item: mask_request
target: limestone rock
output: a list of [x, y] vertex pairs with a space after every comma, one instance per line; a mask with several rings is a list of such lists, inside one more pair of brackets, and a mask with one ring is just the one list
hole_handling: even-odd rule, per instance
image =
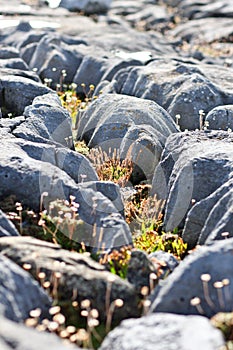
[[120, 149], [120, 154], [122, 158], [126, 157], [131, 158], [135, 166], [138, 166], [138, 170], [135, 170], [133, 175], [138, 183], [142, 178], [151, 177], [155, 166], [157, 165], [165, 139], [172, 133], [177, 131], [176, 126], [166, 111], [154, 102], [123, 95], [111, 94], [106, 94], [94, 101], [85, 113], [81, 115], [78, 124], [78, 131], [77, 138], [85, 140], [89, 147], [99, 147], [109, 154], [109, 150]]
[[0, 210], [0, 237], [9, 236], [18, 236], [19, 234], [15, 227], [12, 223], [7, 217], [5, 213]]
[[[205, 246], [201, 247], [183, 260], [176, 268], [165, 280], [158, 293], [155, 293], [155, 297], [151, 297], [152, 303], [151, 312], [166, 312], [177, 313], [186, 315], [193, 314], [203, 314], [204, 316], [211, 317], [219, 311], [230, 311], [233, 293], [231, 267], [232, 261], [233, 238], [227, 240], [217, 241], [210, 246]], [[190, 301], [194, 298], [198, 298], [192, 302]]]
[[51, 92], [51, 90], [43, 85], [34, 81], [30, 79], [18, 76], [8, 76], [4, 75], [1, 77], [0, 92], [0, 100], [3, 107], [1, 112], [6, 115], [11, 112], [14, 115], [22, 115], [25, 107], [30, 105], [33, 101], [36, 96], [43, 95], [47, 93]]
[[[220, 187], [218, 189], [202, 200], [193, 205], [191, 209], [188, 213], [185, 223], [184, 229], [182, 233], [182, 237], [185, 242], [187, 242], [190, 249], [194, 248], [196, 244], [203, 244], [208, 237], [208, 236], [216, 226], [219, 226], [219, 222], [225, 214], [226, 208], [220, 206], [222, 198], [229, 192], [231, 193], [232, 188], [233, 184], [233, 180], [231, 179], [226, 182]], [[212, 216], [212, 212], [215, 212], [215, 216]], [[217, 211], [220, 215], [217, 217], [216, 215]], [[229, 234], [230, 236], [231, 230], [230, 228]]]
[[30, 274], [22, 269], [9, 259], [7, 257], [0, 255], [0, 299], [0, 303], [3, 308], [3, 313], [5, 317], [9, 319], [17, 322], [21, 322], [25, 320], [29, 317], [29, 312], [36, 308], [41, 308], [41, 317], [43, 318], [48, 317], [48, 310], [52, 304], [50, 299], [46, 293], [34, 279], [30, 275]]
[[0, 318], [0, 342], [1, 350], [39, 350], [43, 347], [44, 350], [62, 350], [75, 349], [79, 350], [79, 347], [75, 346], [74, 348], [70, 343], [67, 347], [57, 336], [44, 332], [43, 333], [25, 326], [8, 320], [1, 315]]
[[216, 107], [208, 113], [205, 119], [206, 122], [208, 122], [208, 127], [209, 129], [220, 130], [233, 130], [233, 106], [231, 105], [226, 105], [224, 106], [220, 106]]
[[[29, 263], [32, 267], [30, 271], [34, 278], [38, 279], [38, 271], [44, 271], [46, 275], [46, 280], [51, 280], [51, 276], [56, 272], [61, 273], [57, 289], [57, 296], [60, 302], [69, 305], [72, 303], [72, 297], [80, 303], [82, 300], [89, 299], [93, 308], [98, 308], [101, 320], [105, 319], [106, 315], [106, 299], [107, 288], [109, 288], [110, 294], [110, 302], [120, 298], [124, 301], [123, 307], [116, 309], [114, 313], [114, 319], [118, 322], [124, 318], [132, 316], [133, 317], [139, 316], [139, 310], [137, 306], [137, 293], [130, 283], [111, 273], [106, 271], [104, 267], [85, 255], [74, 252], [63, 250], [57, 245], [45, 242], [29, 237], [20, 237], [17, 239], [2, 238], [0, 241], [0, 247], [1, 253], [21, 266], [25, 263]], [[74, 312], [71, 307], [70, 316]]]
[[136, 183], [145, 179], [152, 179], [155, 167], [158, 165], [165, 143], [166, 137], [156, 128], [146, 124], [139, 125], [132, 125], [128, 130], [123, 138], [120, 148], [120, 155], [122, 159], [127, 158], [131, 158], [131, 159], [135, 165], [131, 177], [131, 182]]
[[[118, 209], [122, 211], [122, 207], [117, 209], [111, 201], [102, 192], [105, 185], [98, 191], [94, 188], [86, 186], [81, 182], [97, 180], [97, 175], [86, 158], [64, 148], [58, 148], [51, 146], [27, 142], [13, 138], [6, 137], [2, 139], [0, 162], [0, 170], [2, 175], [2, 179], [0, 187], [0, 198], [3, 199], [8, 196], [13, 194], [22, 205], [27, 207], [36, 211], [40, 210], [41, 197], [45, 192], [47, 195], [44, 199], [43, 204], [48, 211], [50, 207], [50, 203], [58, 199], [63, 200], [70, 200], [70, 195], [74, 196], [79, 207], [78, 209], [79, 219], [83, 220], [83, 225], [77, 227], [73, 239], [79, 242], [83, 241], [87, 246], [91, 246], [98, 250], [103, 248], [107, 250], [125, 245], [132, 244], [132, 238], [128, 226], [119, 212]], [[63, 233], [69, 237], [67, 227]], [[109, 197], [113, 198], [110, 189], [110, 185], [109, 193]], [[95, 237], [93, 235], [94, 225], [96, 230]], [[121, 203], [116, 199], [117, 205]], [[53, 215], [57, 216], [57, 212]]]
[[193, 205], [211, 194], [231, 178], [232, 168], [232, 137], [228, 132], [212, 131], [200, 132], [188, 132], [171, 135], [167, 140], [161, 161], [155, 171], [152, 188], [152, 194], [157, 194], [158, 198], [163, 199], [167, 199], [164, 218], [165, 226], [167, 231], [171, 230], [179, 226], [183, 226], [187, 214]]
[[230, 83], [233, 79], [232, 70], [226, 67], [220, 67], [216, 68], [216, 65], [208, 65], [189, 58], [169, 59], [168, 58], [160, 59], [156, 57], [150, 63], [145, 66], [139, 67], [129, 67], [121, 70], [115, 74], [113, 78], [114, 84], [114, 92], [120, 94], [125, 94], [155, 101], [161, 106], [176, 120], [176, 116], [180, 115], [179, 124], [182, 130], [193, 130], [200, 127], [199, 119], [199, 111], [202, 110], [207, 114], [213, 108], [220, 105], [230, 104], [233, 99], [233, 91]]
[[152, 260], [150, 260], [145, 252], [140, 250], [136, 250], [131, 253], [131, 255], [127, 272], [127, 280], [134, 285], [136, 290], [140, 293], [142, 287], [146, 286], [146, 287], [150, 288], [151, 286], [151, 282], [156, 285], [157, 281], [151, 280], [150, 276], [152, 273], [156, 275], [157, 273], [156, 263], [155, 265]]
[[204, 226], [202, 230], [198, 241], [200, 244], [213, 242], [211, 241], [215, 240], [219, 240], [224, 239], [224, 233], [227, 233], [226, 239], [233, 236], [232, 227], [233, 216], [232, 213], [233, 189], [231, 188], [226, 194], [222, 193], [221, 197], [213, 208], [210, 212]]
[[109, 8], [111, 4], [112, 0], [77, 0], [62, 0], [59, 6], [62, 7], [66, 8], [71, 11], [81, 11], [87, 14], [93, 14], [102, 13], [106, 12]]
[[145, 316], [136, 320], [134, 319], [125, 320], [115, 329], [107, 335], [100, 348], [100, 350], [107, 350], [109, 349], [116, 350], [120, 349], [125, 350], [135, 350], [139, 349], [150, 350], [197, 350], [200, 348], [204, 348], [210, 350], [215, 350], [224, 345], [223, 336], [219, 330], [215, 329], [205, 317], [197, 316], [184, 316], [166, 313], [158, 313], [154, 315]]
[[13, 131], [13, 134], [19, 137], [24, 139], [33, 141], [47, 139], [58, 143], [64, 146], [73, 147], [72, 136], [71, 123], [71, 119], [69, 113], [61, 106], [59, 98], [55, 93], [51, 93], [46, 96], [46, 95], [41, 98], [39, 96], [34, 99], [32, 104], [26, 107], [24, 111], [25, 121]]
[[155, 264], [159, 265], [161, 275], [158, 277], [162, 278], [166, 277], [179, 265], [179, 261], [173, 254], [160, 250], [159, 250], [149, 254], [149, 259]]

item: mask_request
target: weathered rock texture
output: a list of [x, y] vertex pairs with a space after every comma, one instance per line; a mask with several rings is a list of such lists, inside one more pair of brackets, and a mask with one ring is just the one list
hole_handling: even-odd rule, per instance
[[109, 150], [119, 149], [121, 159], [130, 158], [134, 164], [134, 170], [132, 176], [133, 182], [138, 182], [143, 179], [151, 178], [155, 167], [158, 163], [166, 138], [172, 133], [178, 131], [177, 127], [167, 112], [154, 102], [128, 96], [116, 94], [109, 94], [98, 98], [79, 118], [77, 127], [78, 131], [77, 138], [85, 141], [89, 147], [99, 147], [104, 151], [109, 152]]
[[[82, 300], [89, 299], [91, 303], [92, 308], [98, 308], [101, 320], [104, 320], [106, 316], [106, 299], [110, 292], [110, 303], [119, 298], [125, 302], [122, 308], [116, 308], [114, 315], [114, 322], [118, 322], [127, 317], [134, 317], [139, 316], [140, 312], [137, 306], [138, 300], [137, 293], [131, 284], [117, 276], [112, 275], [110, 272], [106, 271], [104, 267], [83, 254], [63, 250], [58, 246], [29, 237], [18, 237], [18, 239], [2, 238], [0, 241], [0, 248], [1, 254], [5, 256], [1, 259], [10, 259], [22, 267], [26, 263], [31, 264], [30, 272], [34, 278], [39, 280], [38, 273], [42, 270], [46, 275], [45, 280], [51, 281], [51, 287], [50, 291], [53, 296], [66, 307], [71, 309], [69, 316], [73, 316], [75, 312], [78, 317], [78, 311], [73, 309], [71, 305], [72, 301], [78, 300], [79, 305]], [[60, 277], [56, 279], [56, 273], [60, 273]]]
[[75, 347], [70, 344], [66, 345], [55, 335], [40, 332], [29, 328], [21, 324], [17, 324], [10, 321], [1, 315], [0, 318], [0, 342], [1, 350], [38, 350], [42, 348], [45, 350], [63, 350], [74, 349], [78, 350], [80, 347]]
[[[232, 137], [231, 133], [213, 131], [198, 132], [187, 132], [171, 135], [167, 140], [159, 166], [157, 167], [154, 175], [152, 192], [157, 194], [158, 198], [167, 200], [165, 207], [165, 215], [164, 219], [166, 230], [171, 230], [178, 226], [183, 226], [187, 215], [186, 227], [183, 234], [185, 240], [192, 246], [198, 241], [194, 237], [200, 234], [200, 225], [201, 219], [205, 220], [204, 215], [201, 214], [197, 220], [200, 224], [195, 226], [195, 218], [192, 226], [188, 223], [192, 221], [192, 211], [194, 214], [195, 202], [198, 207], [200, 201], [203, 200], [214, 192], [232, 177], [232, 166], [233, 154]], [[204, 208], [207, 215], [207, 207]], [[222, 208], [222, 214], [226, 210]]]
[[[233, 84], [232, 4], [225, 0], [174, 0], [152, 1], [148, 0], [128, 1], [115, 0], [49, 1], [30, 2], [15, 0], [8, 2], [0, 0], [1, 15], [0, 28], [0, 177], [0, 200], [13, 195], [26, 208], [40, 209], [41, 195], [45, 209], [52, 213], [50, 203], [57, 199], [69, 200], [72, 194], [78, 204], [78, 217], [82, 222], [72, 234], [73, 240], [82, 241], [96, 251], [113, 249], [132, 242], [131, 232], [125, 221], [121, 196], [122, 190], [116, 185], [99, 181], [95, 171], [87, 159], [74, 151], [72, 124], [69, 114], [62, 106], [54, 90], [60, 91], [71, 88], [83, 99], [89, 100], [89, 109], [77, 113], [76, 131], [78, 140], [85, 140], [89, 147], [117, 148], [121, 158], [132, 156], [133, 172], [130, 180], [133, 184], [152, 181], [152, 194], [166, 201], [164, 209], [164, 229], [184, 228], [182, 236], [191, 249], [198, 244], [206, 245], [179, 264], [167, 255], [162, 277], [173, 272], [157, 285], [152, 296], [152, 310], [188, 314], [204, 312], [208, 317], [220, 310], [228, 310], [232, 304], [232, 238], [224, 239], [233, 235], [232, 196], [232, 124]], [[38, 278], [38, 268], [51, 278], [61, 273], [58, 286], [50, 293], [58, 293], [61, 301], [69, 304], [76, 292], [78, 301], [89, 298], [105, 318], [107, 292], [111, 286], [110, 301], [120, 298], [124, 299], [124, 307], [116, 310], [115, 321], [138, 315], [137, 294], [143, 284], [148, 286], [151, 272], [156, 273], [156, 261], [166, 258], [156, 254], [149, 257], [142, 253], [133, 252], [127, 277], [134, 285], [114, 277], [101, 266], [85, 256], [63, 251], [59, 247], [20, 236], [2, 213], [0, 219], [1, 275], [0, 304], [5, 305], [4, 314], [15, 320], [23, 320], [31, 307], [42, 303], [46, 313], [48, 297], [43, 304], [41, 289], [28, 274], [3, 255], [22, 266], [24, 262], [31, 262], [33, 277]], [[215, 349], [223, 344], [218, 332], [213, 330], [205, 318], [160, 314], [126, 322], [107, 337], [101, 348], [133, 349], [160, 349]], [[47, 336], [28, 335], [24, 328], [15, 329], [9, 322], [3, 320], [5, 329], [0, 326], [0, 349], [32, 350], [39, 347], [61, 348], [60, 343], [56, 343]], [[196, 308], [189, 301], [195, 297], [201, 297], [201, 306], [195, 298]], [[70, 233], [67, 228], [62, 231], [67, 237]], [[53, 206], [53, 220], [58, 214]], [[84, 17], [80, 11], [90, 15]]]
[[[205, 246], [200, 248], [189, 256], [185, 258], [167, 279], [163, 283], [158, 292], [155, 290], [154, 294], [155, 298], [151, 296], [152, 303], [151, 312], [168, 312], [186, 315], [195, 314], [201, 314], [210, 317], [220, 311], [231, 311], [231, 302], [233, 294], [231, 266], [232, 262], [233, 243], [233, 239], [231, 238], [226, 241], [219, 241], [210, 246]], [[199, 298], [196, 302], [196, 306], [190, 301], [194, 298]]]
[[3, 309], [4, 316], [11, 320], [18, 322], [22, 322], [26, 320], [29, 316], [29, 312], [34, 309], [39, 308], [41, 309], [41, 317], [44, 318], [48, 317], [48, 309], [52, 304], [52, 302], [46, 293], [34, 279], [30, 275], [30, 274], [22, 269], [13, 262], [4, 256], [0, 255], [0, 304]]
[[113, 78], [113, 82], [108, 85], [104, 88], [104, 92], [113, 91], [119, 94], [125, 94], [155, 101], [161, 106], [176, 120], [176, 116], [180, 115], [179, 124], [182, 130], [188, 129], [193, 130], [200, 127], [199, 118], [199, 111], [202, 110], [206, 113], [216, 106], [227, 104], [231, 104], [233, 100], [233, 93], [230, 82], [233, 80], [232, 70], [225, 67], [217, 67], [205, 64], [201, 64], [194, 60], [190, 59], [164, 59], [156, 58], [146, 66], [138, 67], [130, 67], [120, 70]]
[[17, 230], [10, 220], [7, 217], [5, 213], [0, 210], [0, 237], [9, 236], [18, 236], [19, 234]]
[[121, 325], [111, 332], [109, 334], [101, 345], [100, 350], [106, 350], [111, 349], [116, 350], [120, 349], [125, 350], [136, 350], [140, 348], [147, 350], [187, 350], [185, 349], [196, 350], [199, 348], [204, 348], [210, 350], [216, 349], [224, 344], [224, 341], [222, 335], [219, 330], [215, 329], [205, 317], [197, 316], [190, 316], [186, 317], [179, 315], [174, 315], [166, 313], [158, 313], [158, 314], [146, 316], [136, 320], [132, 319], [123, 321]]

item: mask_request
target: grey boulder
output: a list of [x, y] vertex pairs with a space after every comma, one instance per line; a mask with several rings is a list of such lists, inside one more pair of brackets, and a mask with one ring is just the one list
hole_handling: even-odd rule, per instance
[[49, 93], [51, 90], [40, 83], [34, 81], [28, 78], [20, 76], [3, 75], [1, 78], [0, 91], [0, 95], [1, 107], [3, 115], [10, 113], [15, 116], [18, 116], [23, 114], [25, 107], [29, 106], [33, 101], [35, 97]]
[[58, 6], [63, 7], [71, 11], [81, 11], [87, 14], [95, 14], [102, 13], [106, 12], [109, 8], [111, 4], [112, 0], [77, 0], [79, 1], [73, 0], [62, 0]]
[[[86, 182], [82, 184], [82, 188], [90, 188], [94, 191], [100, 192], [110, 200], [122, 216], [124, 216], [124, 205], [122, 196], [119, 185], [115, 184], [114, 182], [108, 181], [86, 181]], [[86, 174], [85, 171], [83, 174], [87, 175]]]
[[[226, 225], [225, 217], [229, 217], [230, 213], [227, 209], [229, 205], [232, 194], [233, 180], [231, 179], [226, 182], [220, 187], [218, 189], [202, 200], [193, 205], [191, 209], [188, 213], [185, 221], [185, 225], [182, 233], [182, 237], [185, 242], [187, 242], [190, 249], [194, 248], [196, 244], [204, 244], [208, 237], [215, 228], [220, 228], [220, 221], [222, 221], [221, 226], [222, 233], [228, 231], [228, 238], [232, 233], [231, 227], [226, 228], [223, 223], [224, 221]], [[226, 203], [224, 207], [222, 206], [223, 202]], [[228, 195], [225, 197], [226, 193]], [[223, 231], [223, 226], [225, 228]]]
[[222, 17], [218, 18], [218, 26], [215, 27], [215, 31], [213, 31], [213, 27], [216, 23], [216, 18], [212, 17], [208, 17], [206, 18], [197, 18], [190, 21], [186, 21], [180, 24], [170, 32], [174, 39], [185, 40], [190, 43], [203, 44], [207, 45], [216, 42], [220, 42], [224, 40], [228, 41], [229, 35], [231, 34], [233, 26], [232, 27], [232, 22], [230, 18]]
[[220, 105], [231, 104], [233, 100], [233, 94], [231, 82], [233, 81], [232, 70], [229, 68], [205, 64], [189, 58], [167, 58], [161, 59], [156, 57], [149, 63], [145, 66], [137, 67], [129, 67], [121, 70], [114, 75], [113, 80], [110, 84], [111, 88], [114, 92], [138, 97], [155, 101], [167, 111], [175, 121], [178, 115], [180, 116], [179, 123], [182, 130], [193, 130], [200, 127], [199, 119], [199, 111], [202, 110], [207, 114], [213, 108]]
[[151, 274], [157, 274], [157, 272], [158, 266], [152, 262], [154, 260], [150, 260], [145, 252], [140, 250], [134, 250], [131, 254], [130, 260], [128, 265], [127, 274], [127, 278], [130, 283], [134, 285], [138, 293], [140, 293], [143, 286], [144, 287], [145, 286], [149, 288], [152, 286], [150, 282], [154, 283], [151, 278]]
[[132, 172], [131, 179], [132, 183], [136, 183], [146, 178], [148, 179], [152, 179], [154, 170], [158, 164], [165, 144], [166, 137], [156, 128], [146, 124], [139, 125], [133, 125], [129, 128], [127, 132], [123, 138], [120, 148], [120, 155], [122, 159], [129, 157], [134, 163], [134, 168]]
[[207, 131], [201, 132], [197, 131], [195, 132], [187, 132], [171, 135], [167, 140], [160, 162], [155, 171], [152, 186], [152, 194], [156, 194], [159, 199], [166, 200], [164, 221], [166, 230], [169, 231], [179, 226], [183, 228], [185, 219], [187, 214], [194, 204], [200, 201], [215, 191], [227, 181], [231, 178], [233, 161], [232, 135], [227, 132], [221, 131]]
[[[24, 140], [7, 137], [2, 139], [0, 162], [0, 169], [2, 177], [0, 188], [0, 198], [3, 199], [11, 194], [15, 195], [17, 200], [24, 206], [37, 211], [40, 210], [42, 196], [44, 196], [43, 206], [48, 210], [50, 209], [50, 203], [58, 199], [63, 200], [70, 200], [70, 195], [74, 196], [79, 206], [78, 210], [79, 218], [83, 221], [83, 225], [77, 227], [73, 238], [79, 242], [83, 241], [86, 245], [95, 247], [97, 249], [109, 249], [124, 245], [132, 244], [132, 238], [128, 226], [119, 212], [118, 209], [122, 212], [122, 207], [116, 208], [112, 201], [114, 193], [112, 186], [109, 186], [109, 196], [111, 200], [101, 193], [104, 187], [107, 189], [107, 185], [99, 185], [99, 192], [95, 188], [85, 186], [85, 181], [97, 181], [97, 175], [85, 157], [67, 149], [52, 146], [26, 142]], [[69, 237], [66, 227], [63, 233]], [[117, 205], [120, 205], [119, 199], [115, 197]], [[93, 235], [93, 227], [96, 227], [95, 235]], [[52, 218], [57, 217], [57, 213], [54, 213]], [[46, 198], [43, 193], [47, 194]]]
[[33, 329], [31, 329], [21, 324], [16, 323], [11, 321], [0, 315], [0, 342], [1, 350], [39, 350], [42, 348], [45, 350], [63, 350], [74, 349], [79, 350], [79, 347], [73, 347], [70, 343], [68, 347], [64, 342], [63, 342], [55, 335], [44, 332], [43, 333]]
[[170, 17], [170, 16], [167, 10], [164, 6], [154, 4], [152, 5], [148, 4], [146, 7], [143, 3], [142, 5], [142, 9], [141, 10], [134, 13], [129, 14], [124, 18], [134, 27], [139, 29], [150, 30], [156, 30], [160, 24], [169, 21]]
[[9, 236], [18, 236], [19, 234], [17, 230], [10, 220], [9, 220], [4, 212], [0, 209], [0, 237]]
[[50, 299], [44, 290], [40, 287], [39, 283], [34, 280], [30, 275], [30, 274], [22, 269], [9, 259], [7, 257], [0, 255], [0, 304], [2, 307], [4, 316], [9, 319], [18, 322], [22, 322], [29, 317], [29, 312], [34, 309], [39, 308], [41, 309], [41, 317], [44, 318], [48, 317], [48, 309], [52, 304]]
[[29, 68], [25, 62], [20, 58], [12, 58], [8, 59], [0, 59], [0, 68], [6, 68], [13, 69], [26, 70], [26, 72]]
[[[68, 175], [77, 183], [83, 183], [91, 181], [97, 181], [98, 177], [96, 173], [89, 160], [83, 155], [79, 153], [59, 145], [47, 144], [35, 142], [30, 141], [18, 138], [11, 139], [4, 142], [9, 143], [9, 147], [16, 147], [15, 151], [17, 152], [17, 149], [25, 152], [25, 156], [27, 156], [33, 159], [50, 164], [57, 167], [62, 170]], [[15, 117], [13, 121], [16, 119]]]
[[63, 84], [70, 84], [73, 80], [77, 69], [80, 64], [83, 57], [82, 50], [80, 54], [80, 47], [86, 46], [85, 41], [80, 39], [76, 40], [68, 37], [64, 37], [56, 33], [46, 33], [37, 40], [34, 41], [21, 49], [22, 53], [31, 69], [37, 69], [37, 72], [43, 81], [52, 86], [54, 89], [57, 88], [57, 84], [60, 84], [60, 89], [63, 89]]
[[159, 264], [160, 270], [160, 278], [164, 278], [168, 276], [179, 264], [179, 260], [172, 254], [161, 250], [159, 250], [152, 253], [148, 256], [151, 261], [155, 263], [153, 264]]
[[[78, 301], [79, 306], [82, 300], [90, 299], [91, 307], [98, 309], [101, 321], [106, 318], [106, 303], [111, 303], [120, 298], [125, 304], [120, 308], [116, 308], [114, 314], [114, 322], [118, 322], [127, 317], [138, 317], [140, 313], [138, 306], [138, 296], [134, 288], [130, 283], [111, 273], [105, 270], [104, 266], [96, 262], [87, 255], [61, 249], [60, 246], [38, 240], [31, 237], [19, 237], [15, 239], [4, 238], [0, 239], [0, 250], [2, 254], [21, 266], [25, 263], [31, 264], [30, 272], [35, 279], [39, 280], [38, 271], [44, 271], [46, 275], [46, 280], [52, 281], [51, 290], [52, 292], [56, 279], [51, 277], [57, 272], [61, 274], [54, 297], [58, 298], [58, 301], [66, 305], [69, 316], [73, 316], [77, 317], [81, 309], [75, 310], [71, 307], [72, 301]], [[110, 301], [106, 299], [110, 291]]]
[[209, 112], [206, 117], [205, 120], [208, 124], [208, 128], [213, 130], [233, 130], [233, 105], [223, 105], [225, 106], [220, 106], [216, 107]]
[[202, 244], [204, 243], [208, 244], [214, 240], [219, 240], [224, 239], [224, 234], [226, 239], [233, 236], [232, 228], [233, 218], [232, 210], [233, 200], [233, 189], [228, 188], [228, 192], [224, 194], [222, 192], [222, 197], [218, 200], [216, 204], [210, 212], [203, 228], [200, 235], [198, 243]]
[[15, 48], [10, 46], [4, 45], [0, 45], [0, 59], [4, 59], [19, 58], [19, 51]]
[[100, 350], [120, 350], [136, 350], [140, 349], [149, 350], [196, 350], [201, 349], [212, 350], [216, 350], [225, 344], [221, 332], [213, 327], [205, 317], [197, 316], [184, 316], [166, 313], [158, 313], [156, 314], [142, 317], [136, 320], [134, 319], [125, 320], [120, 325], [107, 335], [100, 348]]
[[151, 312], [169, 312], [187, 315], [192, 314], [201, 314], [207, 317], [211, 317], [215, 314], [220, 311], [226, 312], [231, 310], [231, 306], [233, 295], [232, 270], [233, 244], [233, 238], [227, 240], [217, 241], [209, 246], [202, 246], [184, 259], [168, 277], [164, 281], [158, 292], [155, 290], [151, 297], [152, 304], [151, 308]]
[[58, 96], [53, 92], [52, 92], [47, 95], [39, 96], [35, 97], [32, 103], [26, 107], [23, 113], [25, 121], [18, 126], [13, 130], [13, 135], [30, 141], [45, 142], [54, 142], [70, 148], [74, 147], [73, 146], [72, 135], [72, 124], [70, 116], [68, 112], [62, 107]]
[[100, 97], [92, 103], [86, 112], [80, 115], [77, 126], [78, 131], [77, 136], [78, 139], [85, 140], [89, 147], [99, 147], [108, 154], [110, 150], [119, 149], [121, 158], [130, 158], [133, 162], [135, 166], [133, 173], [134, 178], [139, 182], [143, 178], [151, 177], [155, 166], [157, 165], [166, 138], [172, 133], [178, 131], [175, 124], [167, 112], [161, 107], [154, 102], [129, 96], [114, 94], [107, 94]]

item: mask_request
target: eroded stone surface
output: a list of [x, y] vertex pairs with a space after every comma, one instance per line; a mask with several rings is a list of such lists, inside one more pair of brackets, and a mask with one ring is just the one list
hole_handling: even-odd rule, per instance
[[[61, 275], [57, 288], [56, 297], [63, 303], [71, 306], [72, 301], [72, 297], [80, 303], [82, 300], [89, 299], [93, 308], [98, 308], [101, 320], [105, 319], [106, 315], [106, 298], [107, 288], [111, 289], [110, 302], [120, 298], [124, 301], [123, 307], [115, 309], [114, 318], [116, 323], [127, 317], [131, 317], [139, 316], [139, 310], [137, 306], [138, 300], [137, 293], [131, 284], [117, 276], [112, 275], [110, 272], [106, 271], [104, 267], [83, 254], [63, 250], [57, 245], [45, 242], [29, 237], [20, 237], [17, 239], [2, 238], [0, 241], [0, 249], [2, 254], [21, 266], [25, 263], [29, 263], [31, 267], [30, 273], [38, 280], [38, 271], [44, 271], [46, 275], [46, 280], [51, 280], [51, 276], [58, 271]], [[71, 307], [71, 316], [73, 311]]]
[[[152, 303], [151, 312], [166, 312], [177, 313], [186, 315], [193, 314], [202, 314], [208, 317], [212, 316], [219, 311], [231, 311], [230, 305], [233, 295], [231, 267], [232, 262], [232, 251], [233, 239], [231, 238], [226, 241], [218, 241], [210, 246], [203, 246], [182, 261], [165, 281], [158, 292], [158, 294], [155, 288], [154, 297], [151, 297]], [[222, 287], [225, 295], [222, 300], [218, 291], [218, 285], [214, 282], [219, 282], [225, 279], [230, 282]], [[198, 306], [193, 306], [191, 300], [195, 297], [200, 299]], [[208, 296], [206, 291], [208, 287]]]
[[3, 213], [0, 209], [0, 237], [9, 236], [18, 236], [19, 234], [17, 230], [10, 220], [7, 217], [5, 213]]
[[16, 323], [10, 321], [1, 315], [0, 318], [0, 342], [1, 350], [37, 350], [41, 349], [43, 347], [44, 350], [51, 350], [80, 349], [76, 346], [74, 347], [70, 344], [66, 345], [55, 335], [47, 333], [43, 333], [29, 328], [21, 324]]
[[39, 308], [41, 309], [41, 317], [44, 318], [48, 317], [48, 309], [52, 304], [51, 300], [46, 293], [34, 279], [30, 275], [30, 274], [22, 269], [9, 259], [7, 257], [0, 255], [0, 300], [0, 304], [2, 308], [4, 316], [9, 319], [18, 322], [22, 322], [26, 320], [29, 316], [29, 312], [34, 309]]
[[116, 350], [120, 349], [125, 350], [136, 350], [140, 348], [147, 350], [186, 350], [188, 345], [189, 350], [196, 350], [201, 347], [210, 350], [216, 349], [224, 344], [224, 341], [222, 335], [219, 330], [215, 329], [205, 317], [197, 316], [184, 316], [165, 313], [158, 313], [158, 314], [146, 316], [136, 320], [134, 319], [127, 320], [121, 323], [121, 325], [111, 332], [109, 334], [101, 345], [100, 350], [106, 350], [111, 349]]
[[161, 161], [154, 174], [152, 193], [157, 194], [159, 198], [166, 200], [165, 215], [164, 220], [166, 229], [169, 231], [180, 225], [183, 226], [185, 218], [192, 205], [210, 195], [232, 177], [232, 159], [233, 153], [232, 138], [231, 134], [224, 132], [211, 131], [201, 132], [196, 132], [188, 132], [171, 135], [168, 139], [162, 157]]

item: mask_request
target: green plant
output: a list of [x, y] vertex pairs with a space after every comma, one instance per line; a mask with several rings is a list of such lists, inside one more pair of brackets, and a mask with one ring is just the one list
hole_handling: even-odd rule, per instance
[[125, 203], [126, 220], [130, 226], [133, 234], [133, 241], [135, 248], [140, 249], [148, 253], [151, 253], [158, 250], [162, 250], [171, 253], [181, 260], [184, 257], [187, 251], [187, 244], [185, 244], [179, 234], [178, 230], [176, 229], [172, 232], [164, 232], [162, 229], [163, 225], [162, 216], [163, 218], [162, 211], [164, 205], [164, 201], [159, 200], [154, 196], [149, 196], [150, 184], [135, 186], [136, 191], [129, 200]]
[[[75, 202], [75, 197], [70, 196], [70, 201], [66, 200], [56, 200], [50, 203], [48, 210], [40, 211], [40, 219], [38, 225], [42, 227], [45, 236], [49, 235], [53, 242], [62, 246], [62, 248], [69, 249], [74, 249], [80, 251], [85, 250], [84, 244], [82, 244], [81, 240], [83, 228], [83, 221], [79, 217], [78, 210], [79, 204]], [[77, 240], [77, 237], [74, 235], [78, 232], [80, 239]]]
[[140, 228], [143, 223], [147, 226], [151, 226], [152, 222], [154, 223], [157, 228], [162, 225], [162, 215], [161, 213], [163, 205], [163, 201], [158, 201], [156, 197], [149, 196], [149, 192], [151, 188], [151, 185], [145, 184], [141, 184], [134, 187], [134, 192], [125, 202], [125, 208], [126, 222], [131, 226], [131, 230], [134, 231]]
[[77, 141], [74, 143], [75, 149], [78, 153], [84, 154], [82, 155], [87, 156], [88, 156], [90, 151], [90, 150], [84, 141]]
[[114, 250], [111, 252], [106, 254], [102, 257], [100, 257], [99, 262], [100, 264], [105, 265], [108, 270], [112, 273], [119, 276], [124, 279], [125, 279], [127, 274], [128, 264], [130, 259], [132, 247], [130, 246], [125, 246], [120, 248], [120, 250]]
[[187, 252], [187, 244], [184, 243], [182, 239], [179, 235], [172, 233], [167, 233], [163, 232], [158, 234], [156, 231], [152, 231], [148, 230], [143, 227], [142, 229], [142, 233], [135, 237], [134, 238], [134, 244], [136, 248], [146, 251], [147, 253], [151, 253], [160, 250], [171, 253], [172, 254], [179, 259], [183, 258]]
[[[62, 80], [57, 86], [57, 93], [61, 101], [63, 107], [67, 109], [69, 112], [71, 116], [74, 128], [76, 124], [76, 120], [77, 112], [80, 110], [85, 110], [88, 106], [90, 102], [98, 97], [99, 96], [93, 96], [93, 94], [95, 87], [93, 84], [89, 85], [88, 90], [86, 89], [86, 85], [82, 82], [81, 86], [83, 90], [83, 96], [85, 97], [78, 96], [76, 91], [77, 87], [77, 84], [73, 83], [68, 86], [63, 84], [62, 85]], [[65, 72], [62, 76], [63, 78], [64, 76]]]
[[70, 88], [68, 90], [64, 91], [59, 91], [57, 92], [59, 96], [62, 103], [62, 106], [68, 110], [71, 116], [73, 121], [75, 121], [76, 113], [77, 115], [77, 110], [80, 108], [82, 108], [82, 100], [78, 97], [75, 88], [76, 90], [76, 84], [71, 84]]
[[70, 201], [62, 200], [57, 200], [50, 203], [48, 211], [42, 209], [42, 203], [40, 213], [36, 213], [32, 210], [23, 207], [21, 203], [17, 202], [14, 196], [9, 196], [4, 202], [0, 203], [1, 207], [8, 217], [16, 227], [22, 236], [31, 236], [46, 241], [61, 245], [62, 248], [82, 252], [86, 251], [86, 248], [82, 241], [77, 239], [77, 237], [74, 239], [73, 235], [78, 232], [82, 236], [83, 221], [79, 219], [78, 210], [78, 204], [74, 201], [74, 197], [71, 196]]
[[119, 150], [114, 149], [113, 152], [110, 148], [108, 153], [102, 150], [101, 147], [91, 149], [88, 155], [89, 160], [91, 161], [98, 175], [100, 180], [105, 181], [112, 181], [118, 184], [122, 187], [126, 186], [129, 180], [132, 173], [133, 168], [133, 164], [131, 159], [126, 158], [126, 159], [121, 160]]

